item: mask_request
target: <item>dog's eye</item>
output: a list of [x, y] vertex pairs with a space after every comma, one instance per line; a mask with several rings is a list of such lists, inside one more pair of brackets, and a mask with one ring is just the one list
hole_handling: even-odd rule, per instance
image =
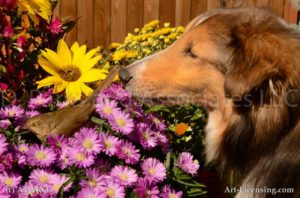
[[198, 57], [193, 51], [191, 47], [190, 47], [186, 49], [185, 52], [186, 55], [192, 58], [198, 58]]

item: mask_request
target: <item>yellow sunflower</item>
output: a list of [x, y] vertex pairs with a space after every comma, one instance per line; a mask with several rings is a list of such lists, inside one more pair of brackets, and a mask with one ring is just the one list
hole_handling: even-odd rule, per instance
[[[39, 22], [37, 17], [36, 14], [46, 20], [49, 20], [49, 17], [52, 13], [52, 8], [50, 0], [17, 0], [18, 10], [19, 15], [22, 15], [22, 19], [23, 19], [27, 27], [28, 26], [30, 25], [28, 17], [29, 16], [32, 21], [36, 24], [40, 23]], [[22, 14], [26, 13], [26, 15], [24, 15]]]
[[54, 85], [53, 93], [59, 93], [66, 89], [66, 96], [68, 101], [72, 102], [81, 98], [82, 92], [88, 97], [94, 91], [84, 83], [92, 82], [105, 79], [107, 75], [107, 69], [97, 69], [93, 68], [96, 64], [101, 58], [101, 55], [96, 55], [100, 48], [93, 49], [86, 53], [86, 45], [78, 46], [80, 45], [76, 42], [73, 44], [70, 51], [67, 45], [63, 40], [60, 40], [57, 49], [57, 53], [49, 49], [42, 51], [42, 55], [38, 58], [38, 62], [43, 69], [52, 75], [40, 81], [36, 82], [38, 85], [38, 89], [42, 87], [47, 86]]

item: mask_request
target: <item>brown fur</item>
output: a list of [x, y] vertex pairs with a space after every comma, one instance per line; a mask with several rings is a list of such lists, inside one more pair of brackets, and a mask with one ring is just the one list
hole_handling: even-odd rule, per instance
[[[299, 107], [300, 99], [300, 34], [290, 27], [282, 20], [271, 13], [262, 9], [248, 8], [241, 9], [221, 9], [208, 12], [198, 17], [188, 25], [185, 33], [173, 44], [163, 51], [132, 64], [120, 73], [121, 79], [127, 83], [126, 87], [137, 96], [161, 102], [169, 105], [187, 103], [200, 104], [208, 110], [209, 120], [207, 128], [206, 147], [207, 161], [219, 165], [222, 170], [236, 169], [242, 171], [244, 178], [243, 187], [294, 188], [294, 194], [276, 194], [276, 197], [300, 197], [300, 111]], [[272, 197], [270, 193], [240, 193], [236, 197]]]

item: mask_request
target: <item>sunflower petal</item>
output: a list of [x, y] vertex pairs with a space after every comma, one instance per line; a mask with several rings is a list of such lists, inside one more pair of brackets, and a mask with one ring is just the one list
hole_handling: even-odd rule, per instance
[[58, 75], [57, 71], [60, 69], [51, 62], [42, 57], [40, 57], [39, 59], [38, 57], [38, 62], [41, 67], [47, 72], [52, 75]]
[[71, 47], [71, 51], [73, 52], [79, 49], [79, 45], [78, 42], [75, 42]]
[[77, 80], [80, 82], [93, 82], [98, 80], [102, 80], [106, 78], [107, 74], [104, 73], [104, 70], [98, 69], [92, 69], [88, 71], [81, 75], [81, 77]]
[[43, 56], [53, 64], [60, 68], [64, 65], [62, 63], [59, 56], [53, 51], [49, 49], [46, 49], [46, 51], [41, 50], [43, 51], [41, 52]]
[[36, 88], [40, 89], [42, 87], [48, 86], [53, 84], [60, 83], [61, 81], [61, 79], [59, 77], [55, 76], [49, 76], [51, 77], [47, 77], [44, 79], [36, 82], [37, 85], [38, 83], [38, 87]]
[[61, 83], [57, 84], [54, 85], [53, 94], [56, 94], [62, 92], [65, 88], [66, 90], [66, 88], [68, 84], [67, 82], [63, 81]]
[[75, 65], [79, 66], [81, 62], [85, 61], [84, 60], [83, 58], [85, 53], [86, 53], [87, 46], [85, 45], [82, 46], [76, 50], [74, 51], [73, 52], [73, 59], [72, 64]]
[[93, 92], [93, 89], [92, 89], [85, 84], [84, 83], [80, 83], [80, 86], [82, 91], [86, 96], [90, 96]]
[[102, 57], [103, 56], [98, 55], [100, 56], [97, 56], [91, 59], [87, 62], [86, 63], [84, 62], [83, 64], [79, 65], [81, 70], [83, 73], [89, 70], [95, 66]]
[[81, 97], [81, 90], [80, 83], [76, 82], [71, 82], [71, 84], [70, 82], [66, 88], [66, 96], [69, 102], [73, 102], [80, 99]]
[[67, 45], [63, 39], [59, 40], [59, 41], [57, 49], [57, 53], [60, 59], [62, 64], [64, 65], [62, 66], [70, 65], [72, 64], [71, 53]]

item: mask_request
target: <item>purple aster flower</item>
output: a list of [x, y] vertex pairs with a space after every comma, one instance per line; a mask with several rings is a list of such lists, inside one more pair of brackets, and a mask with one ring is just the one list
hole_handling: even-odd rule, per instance
[[75, 133], [74, 137], [75, 141], [75, 145], [79, 148], [88, 153], [95, 154], [99, 153], [101, 149], [101, 145], [99, 131], [98, 133], [95, 129], [89, 128], [81, 128], [79, 132]]
[[66, 145], [62, 145], [61, 150], [59, 156], [58, 162], [58, 166], [62, 169], [64, 169], [70, 166], [71, 164], [71, 163], [69, 159], [70, 150], [72, 149], [72, 148]]
[[101, 198], [102, 196], [99, 189], [97, 188], [92, 188], [86, 187], [88, 188], [84, 188], [79, 191], [77, 195], [77, 198]]
[[160, 132], [165, 131], [166, 127], [166, 124], [160, 119], [151, 114], [149, 114], [147, 118], [151, 124], [154, 124], [156, 130], [160, 131], [162, 131]]
[[117, 152], [116, 154], [119, 158], [124, 160], [126, 164], [137, 164], [139, 162], [140, 156], [139, 150], [131, 143], [123, 140], [124, 141], [121, 141], [117, 148]]
[[4, 28], [2, 36], [5, 37], [12, 37], [14, 33], [13, 30], [12, 26], [10, 25], [12, 24], [9, 24], [5, 27]]
[[13, 105], [14, 106], [5, 107], [0, 110], [0, 115], [4, 118], [21, 118], [24, 114], [25, 111], [24, 110], [22, 107]]
[[63, 146], [67, 146], [69, 141], [68, 140], [65, 136], [60, 134], [56, 134], [56, 135], [51, 136], [47, 138], [47, 141], [48, 145], [56, 151], [60, 153], [62, 149]]
[[86, 173], [87, 179], [81, 180], [80, 183], [81, 187], [84, 188], [98, 188], [103, 180], [104, 176], [102, 175], [101, 174], [97, 168], [90, 168], [85, 171]]
[[62, 32], [63, 32], [62, 25], [58, 17], [57, 17], [50, 23], [49, 27], [50, 31], [54, 34], [58, 34]]
[[115, 181], [121, 185], [124, 186], [131, 186], [135, 184], [138, 178], [138, 177], [135, 170], [128, 168], [130, 167], [122, 166], [115, 166], [112, 170], [110, 174], [110, 175], [113, 179]]
[[25, 116], [31, 118], [32, 117], [40, 114], [41, 113], [35, 110], [30, 110], [32, 111], [26, 111]]
[[28, 163], [33, 166], [45, 167], [49, 167], [50, 166], [54, 163], [56, 159], [56, 155], [52, 148], [47, 148], [43, 145], [39, 146], [35, 144], [34, 143], [29, 149], [26, 154], [27, 155]]
[[129, 114], [118, 110], [114, 110], [112, 114], [112, 115], [109, 120], [108, 120], [111, 126], [114, 131], [117, 131], [125, 135], [126, 135], [130, 134], [133, 130], [134, 124], [133, 119], [131, 119]]
[[166, 169], [163, 163], [161, 163], [158, 159], [152, 158], [147, 158], [149, 159], [145, 159], [141, 166], [143, 174], [145, 177], [147, 179], [151, 181], [158, 182], [163, 181], [166, 177]]
[[193, 175], [197, 173], [197, 171], [199, 168], [199, 162], [197, 160], [193, 160], [193, 155], [191, 153], [187, 152], [181, 152], [178, 159], [175, 163], [175, 167], [176, 166], [182, 169], [183, 171]]
[[120, 109], [117, 106], [117, 105], [116, 101], [112, 100], [110, 100], [107, 98], [103, 98], [101, 94], [97, 99], [96, 112], [103, 118], [108, 119], [112, 117], [112, 115], [113, 111], [118, 110]]
[[6, 186], [8, 188], [17, 188], [19, 185], [21, 181], [22, 177], [19, 175], [12, 173], [9, 174], [5, 172], [4, 172], [0, 174], [0, 182]]
[[0, 182], [0, 197], [3, 198], [11, 198], [11, 194], [9, 194], [6, 186]]
[[117, 147], [120, 143], [120, 141], [117, 137], [113, 136], [103, 133], [100, 134], [100, 139], [102, 147], [101, 150], [107, 154], [108, 156], [112, 156], [116, 154], [117, 148]]
[[167, 185], [163, 187], [161, 194], [161, 198], [180, 198], [182, 197], [182, 193], [181, 191], [177, 192], [175, 190], [171, 189], [172, 188], [168, 185]]
[[7, 171], [12, 169], [13, 160], [13, 156], [12, 153], [5, 153], [7, 154], [0, 155], [0, 172]]
[[148, 180], [144, 178], [139, 178], [137, 182], [137, 184], [135, 190], [134, 190], [136, 194], [137, 194], [139, 198], [159, 198], [159, 195], [160, 193], [157, 186], [151, 181]]
[[70, 104], [69, 103], [68, 101], [63, 101], [65, 102], [57, 102], [56, 106], [57, 106], [58, 109], [64, 108], [65, 107]]
[[52, 174], [45, 170], [40, 169], [36, 169], [32, 171], [29, 177], [30, 181], [33, 185], [46, 185], [50, 182], [52, 175]]
[[95, 166], [97, 169], [99, 173], [104, 174], [108, 174], [106, 173], [110, 172], [111, 168], [111, 164], [108, 161], [101, 158], [98, 158], [95, 162]]
[[122, 102], [128, 101], [131, 96], [131, 94], [127, 91], [124, 89], [123, 89], [121, 85], [116, 83], [113, 83], [110, 87], [104, 90], [103, 90], [102, 94], [114, 99], [118, 100]]
[[[69, 179], [68, 177], [64, 175], [54, 174], [52, 175], [51, 176], [51, 180], [49, 182], [49, 187], [51, 188], [47, 189], [49, 191], [47, 192], [51, 194], [51, 195], [55, 195], [56, 196], [60, 189]], [[65, 187], [64, 187], [63, 191], [65, 192], [69, 190], [72, 184], [71, 183], [69, 184]]]
[[0, 128], [3, 129], [7, 129], [11, 124], [10, 120], [6, 119], [4, 120], [0, 120]]
[[86, 168], [92, 165], [94, 162], [95, 157], [92, 155], [80, 150], [80, 149], [75, 148], [71, 148], [69, 151], [68, 155], [67, 153], [67, 158], [69, 159], [69, 163], [72, 164], [73, 164], [79, 168]]
[[8, 144], [5, 136], [1, 134], [0, 135], [0, 155], [1, 155], [8, 150], [7, 149]]
[[37, 97], [33, 98], [31, 98], [29, 102], [28, 107], [29, 108], [33, 110], [34, 109], [38, 109], [44, 107], [48, 107], [52, 102], [52, 96], [45, 97], [43, 94], [39, 94]]
[[124, 187], [121, 186], [113, 181], [109, 180], [107, 180], [105, 185], [104, 185], [99, 188], [100, 192], [100, 194], [99, 198], [125, 198], [125, 191]]
[[151, 149], [157, 146], [157, 138], [156, 138], [154, 133], [150, 128], [149, 126], [143, 123], [142, 123], [138, 125], [137, 129], [140, 142], [144, 149]]

